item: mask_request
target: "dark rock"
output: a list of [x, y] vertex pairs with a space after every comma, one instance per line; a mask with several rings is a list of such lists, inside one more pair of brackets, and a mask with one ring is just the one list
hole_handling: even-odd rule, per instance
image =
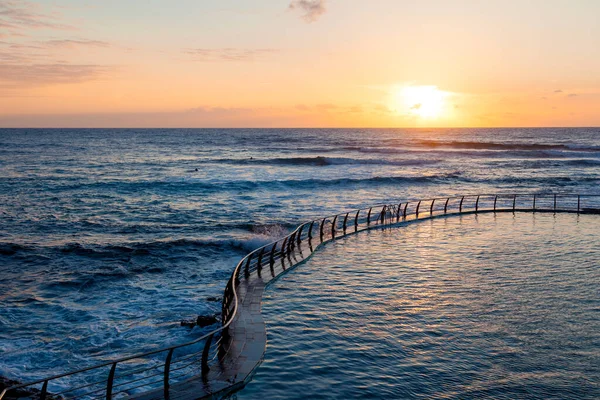
[[211, 296], [212, 297], [207, 297], [207, 299], [205, 300], [212, 302], [219, 302], [221, 299], [217, 297]]
[[209, 315], [207, 316], [198, 316], [196, 322], [197, 325], [201, 327], [212, 325], [218, 322], [218, 321], [215, 315]]
[[22, 383], [14, 380], [7, 379], [9, 378], [0, 377], [0, 392], [6, 388], [17, 385], [21, 384]]
[[[3, 400], [11, 400], [21, 398], [38, 398], [41, 392], [39, 389], [31, 387], [26, 387], [24, 388], [16, 389], [11, 391], [6, 394]], [[21, 384], [21, 382], [2, 377], [0, 377], [0, 393], [5, 389], [9, 387], [15, 386]], [[57, 400], [64, 399], [64, 397], [55, 395], [48, 393], [46, 397], [47, 400]]]
[[196, 326], [204, 327], [212, 325], [218, 322], [218, 314], [214, 314], [216, 315], [205, 315], [203, 316], [201, 315], [196, 318], [196, 320], [182, 320], [180, 324], [184, 326], [192, 328]]
[[182, 325], [180, 326], [184, 326], [192, 328], [192, 327], [196, 326], [196, 321], [194, 320], [182, 320], [180, 324]]

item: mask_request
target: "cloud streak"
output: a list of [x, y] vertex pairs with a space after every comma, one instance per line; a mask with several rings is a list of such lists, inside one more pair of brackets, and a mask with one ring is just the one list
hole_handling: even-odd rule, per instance
[[100, 65], [81, 65], [56, 63], [46, 64], [8, 64], [2, 63], [0, 66], [0, 87], [7, 88], [17, 88], [43, 86], [54, 84], [67, 84], [80, 83], [101, 78], [109, 73], [113, 68]]
[[86, 63], [68, 62], [64, 61], [64, 51], [80, 46], [99, 48], [110, 47], [109, 43], [95, 40], [77, 39], [65, 39], [63, 40], [53, 40], [18, 43], [0, 41], [0, 88], [13, 90], [58, 84], [65, 84], [80, 83], [105, 77], [115, 67]]
[[43, 28], [60, 29], [74, 29], [70, 26], [60, 23], [52, 16], [39, 12], [39, 7], [35, 4], [29, 1], [23, 0], [0, 0], [0, 28], [13, 30], [17, 32], [27, 29], [39, 29]]
[[97, 40], [77, 39], [57, 39], [55, 40], [48, 40], [40, 43], [44, 46], [54, 48], [64, 48], [87, 47], [106, 48], [111, 46], [111, 44], [107, 42]]
[[194, 61], [209, 62], [223, 61], [236, 62], [252, 61], [278, 52], [278, 49], [251, 49], [229, 48], [208, 49], [206, 48], [193, 48], [191, 49], [185, 49], [184, 53], [190, 56]]
[[298, 11], [301, 13], [301, 17], [308, 23], [314, 22], [321, 16], [326, 12], [325, 0], [293, 0], [289, 5], [290, 10]]

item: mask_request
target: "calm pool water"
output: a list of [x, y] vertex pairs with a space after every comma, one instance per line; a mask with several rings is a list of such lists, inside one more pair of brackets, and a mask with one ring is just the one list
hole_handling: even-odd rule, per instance
[[598, 216], [506, 213], [474, 215], [418, 222], [405, 227], [361, 233], [327, 245], [311, 259], [272, 285], [265, 295], [263, 310], [267, 323], [268, 345], [265, 360], [251, 383], [234, 397], [241, 399], [269, 398], [312, 399], [374, 398], [499, 399], [600, 399], [600, 233]]

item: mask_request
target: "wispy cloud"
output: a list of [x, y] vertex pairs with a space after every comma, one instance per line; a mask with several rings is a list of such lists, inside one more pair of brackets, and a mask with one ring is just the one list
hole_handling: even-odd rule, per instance
[[45, 64], [14, 64], [2, 63], [0, 66], [0, 87], [7, 88], [17, 88], [43, 86], [53, 84], [65, 84], [80, 83], [101, 78], [115, 68], [99, 65], [81, 65], [57, 63]]
[[107, 42], [97, 40], [79, 39], [56, 39], [54, 40], [49, 40], [42, 42], [40, 42], [43, 46], [55, 48], [64, 48], [87, 47], [91, 47], [104, 48], [112, 46]]
[[326, 0], [294, 0], [290, 3], [289, 8], [291, 10], [297, 10], [303, 15], [301, 15], [304, 20], [309, 23], [316, 21], [318, 18], [326, 12]]
[[564, 91], [560, 89], [556, 89], [558, 90], [554, 90], [554, 93], [561, 93]]
[[0, 28], [13, 30], [16, 32], [26, 29], [38, 29], [42, 28], [63, 29], [73, 29], [72, 27], [62, 23], [54, 16], [41, 12], [39, 6], [27, 0], [0, 0]]
[[567, 97], [577, 97], [578, 95], [574, 93], [571, 93], [570, 95], [569, 93]]
[[64, 51], [74, 47], [83, 46], [103, 48], [110, 46], [106, 42], [82, 39], [65, 39], [63, 40], [53, 40], [29, 42], [14, 42], [0, 41], [0, 88], [7, 89], [29, 88], [54, 84], [62, 84], [79, 83], [96, 79], [106, 76], [114, 67], [91, 64], [84, 64], [64, 61]]
[[42, 55], [50, 56], [60, 50], [70, 49], [80, 47], [106, 48], [111, 46], [111, 44], [103, 41], [82, 39], [59, 39], [54, 40], [21, 42], [9, 41], [0, 41], [0, 52], [3, 49], [8, 49], [16, 55], [28, 56], [32, 58]]
[[25, 63], [30, 62], [33, 58], [29, 55], [24, 54], [14, 51], [9, 48], [7, 49], [0, 49], [0, 65], [4, 64]]
[[37, 44], [25, 43], [17, 43], [0, 41], [0, 63], [4, 64], [9, 63], [34, 63], [45, 62], [42, 60], [48, 60], [50, 56], [44, 47]]
[[229, 48], [219, 48], [215, 49], [199, 48], [193, 48], [191, 49], [185, 49], [184, 53], [192, 57], [194, 61], [210, 62], [219, 61], [251, 61], [278, 52], [278, 49], [251, 49]]

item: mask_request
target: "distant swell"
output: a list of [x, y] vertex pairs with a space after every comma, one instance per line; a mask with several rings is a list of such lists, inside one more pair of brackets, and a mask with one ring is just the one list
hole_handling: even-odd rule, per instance
[[351, 158], [314, 156], [316, 157], [291, 157], [287, 158], [245, 159], [223, 159], [209, 160], [210, 163], [218, 163], [238, 165], [270, 165], [293, 166], [316, 166], [320, 167], [334, 165], [378, 165], [401, 166], [419, 166], [436, 164], [440, 160], [391, 160]]
[[363, 178], [318, 179], [288, 180], [261, 182], [246, 181], [238, 182], [228, 182], [221, 185], [221, 189], [225, 188], [232, 189], [237, 189], [241, 187], [249, 189], [270, 188], [286, 187], [308, 189], [335, 187], [350, 188], [362, 186], [375, 186], [391, 184], [398, 185], [403, 185], [425, 183], [438, 182], [456, 178], [461, 174], [457, 173], [417, 176], [390, 176]]
[[502, 143], [488, 142], [466, 141], [451, 141], [447, 142], [443, 141], [427, 140], [422, 140], [417, 142], [418, 144], [425, 147], [432, 148], [451, 148], [477, 150], [513, 150], [520, 151], [554, 150], [575, 151], [600, 152], [600, 147], [590, 147], [562, 144], [550, 144], [528, 143]]
[[566, 165], [573, 166], [589, 167], [590, 166], [600, 166], [600, 160], [592, 159], [577, 159], [573, 160], [569, 160], [565, 162]]
[[171, 193], [181, 192], [190, 193], [198, 192], [205, 193], [228, 191], [242, 191], [266, 189], [281, 189], [285, 188], [302, 189], [310, 189], [336, 187], [353, 188], [366, 185], [375, 186], [387, 184], [403, 185], [436, 182], [457, 178], [461, 174], [457, 173], [417, 176], [392, 176], [361, 178], [317, 179], [298, 179], [263, 181], [248, 180], [234, 181], [208, 181], [204, 179], [198, 179], [191, 177], [181, 178], [165, 181], [144, 181], [126, 182], [114, 181], [90, 183], [79, 185], [66, 185], [55, 188], [59, 190], [87, 189], [102, 190], [117, 190], [122, 193], [131, 193], [138, 194], [140, 190], [167, 190]]

